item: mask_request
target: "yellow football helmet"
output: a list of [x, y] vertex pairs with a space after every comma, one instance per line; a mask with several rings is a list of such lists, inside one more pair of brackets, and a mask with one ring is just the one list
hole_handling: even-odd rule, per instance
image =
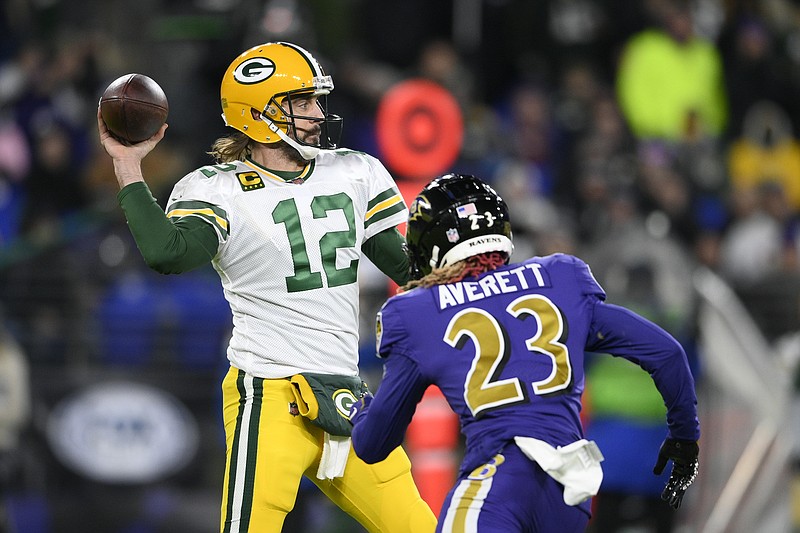
[[[316, 59], [302, 47], [286, 42], [270, 42], [253, 47], [239, 55], [230, 65], [223, 77], [220, 93], [223, 119], [228, 126], [232, 127], [258, 142], [270, 144], [283, 140], [295, 148], [305, 159], [310, 160], [322, 149], [336, 148], [341, 127], [342, 117], [326, 113], [322, 98], [316, 101], [322, 112], [322, 118], [293, 114], [292, 98], [314, 95], [324, 97], [334, 89], [332, 77], [325, 74]], [[320, 122], [322, 131], [319, 143], [309, 144], [298, 139], [294, 123], [297, 118]]]

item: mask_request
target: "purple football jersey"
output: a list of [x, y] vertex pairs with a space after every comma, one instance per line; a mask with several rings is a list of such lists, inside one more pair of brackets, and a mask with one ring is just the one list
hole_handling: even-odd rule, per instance
[[605, 298], [605, 294], [583, 261], [568, 255], [559, 254], [506, 266], [473, 279], [426, 289], [416, 289], [390, 299], [382, 309], [379, 319], [379, 354], [389, 359], [399, 352], [416, 363], [424, 380], [439, 386], [459, 419], [468, 445], [463, 469], [471, 469], [490, 458], [504, 443], [516, 436], [535, 437], [556, 445], [565, 445], [584, 437], [579, 418], [584, 381], [583, 359], [594, 303]]
[[359, 456], [370, 462], [380, 460], [402, 441], [417, 404], [429, 385], [436, 384], [459, 417], [467, 447], [461, 470], [462, 474], [489, 460], [514, 436], [533, 437], [560, 447], [584, 437], [580, 420], [581, 396], [584, 389], [584, 357], [586, 351], [622, 356], [649, 372], [667, 407], [667, 437], [691, 440], [699, 439], [694, 383], [683, 348], [674, 338], [655, 324], [625, 308], [604, 302], [605, 294], [584, 262], [570, 255], [556, 254], [509, 265], [462, 282], [415, 289], [388, 299], [377, 318], [378, 354], [384, 358], [384, 376], [371, 407], [354, 420], [353, 444]]

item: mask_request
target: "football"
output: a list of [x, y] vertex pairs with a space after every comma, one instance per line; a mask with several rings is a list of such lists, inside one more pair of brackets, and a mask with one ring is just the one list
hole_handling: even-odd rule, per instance
[[131, 73], [122, 76], [113, 81], [105, 90], [100, 100], [100, 109], [102, 118], [111, 133], [120, 140], [129, 144], [135, 144], [143, 141], [153, 136], [161, 127], [165, 123], [169, 109], [167, 98], [163, 90], [158, 83], [146, 75], [135, 73]]

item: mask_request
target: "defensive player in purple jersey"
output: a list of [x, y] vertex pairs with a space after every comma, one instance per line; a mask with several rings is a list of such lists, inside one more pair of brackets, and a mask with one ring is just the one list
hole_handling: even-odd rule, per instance
[[439, 386], [460, 421], [467, 447], [456, 483], [443, 503], [437, 532], [569, 532], [585, 530], [590, 517], [590, 501], [602, 482], [602, 454], [594, 443], [585, 439], [579, 415], [584, 384], [584, 353], [590, 351], [626, 358], [649, 372], [667, 407], [666, 438], [656, 456], [655, 473], [660, 474], [671, 459], [673, 471], [661, 497], [676, 509], [697, 474], [699, 426], [694, 383], [682, 345], [660, 327], [625, 308], [604, 302], [605, 294], [586, 264], [574, 256], [559, 254], [508, 264], [513, 247], [507, 206], [495, 191], [475, 177], [449, 174], [429, 183], [411, 205], [406, 235], [413, 280], [386, 302], [377, 317], [378, 355], [384, 359], [385, 373], [376, 396], [363, 398], [351, 409], [353, 447], [366, 463], [378, 462], [400, 444], [417, 405], [429, 385]]

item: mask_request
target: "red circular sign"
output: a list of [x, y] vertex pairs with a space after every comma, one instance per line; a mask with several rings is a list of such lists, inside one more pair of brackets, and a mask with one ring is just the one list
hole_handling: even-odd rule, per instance
[[413, 79], [401, 82], [392, 87], [383, 98], [377, 110], [376, 127], [378, 145], [385, 164], [398, 176], [418, 180], [429, 180], [446, 171], [456, 159], [460, 151], [463, 139], [463, 121], [459, 105], [450, 92], [432, 81], [421, 79]]

